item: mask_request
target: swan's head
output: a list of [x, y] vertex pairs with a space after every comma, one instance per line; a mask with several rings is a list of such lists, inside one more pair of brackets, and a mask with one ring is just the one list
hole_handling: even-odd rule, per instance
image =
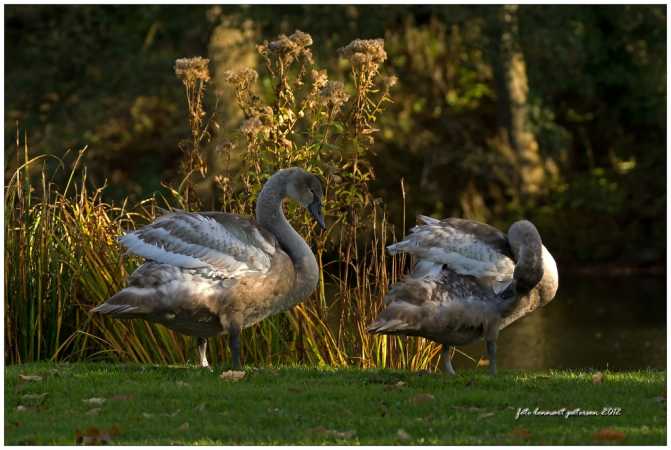
[[508, 231], [508, 242], [513, 253], [516, 265], [513, 276], [515, 286], [518, 291], [526, 292], [532, 289], [540, 282], [543, 277], [544, 272], [542, 240], [538, 231], [532, 223], [526, 220], [521, 220], [512, 224]]
[[288, 173], [288, 178], [286, 188], [286, 194], [308, 210], [322, 229], [326, 228], [322, 211], [322, 202], [323, 194], [322, 183], [318, 177], [299, 168], [285, 169]]

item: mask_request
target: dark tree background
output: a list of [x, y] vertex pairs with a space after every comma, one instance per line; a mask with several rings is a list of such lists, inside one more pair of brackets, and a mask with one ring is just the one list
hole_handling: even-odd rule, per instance
[[[32, 154], [47, 153], [70, 159], [68, 151], [89, 145], [86, 165], [92, 185], [108, 184], [104, 194], [109, 201], [139, 200], [162, 189], [160, 182], [178, 177], [179, 141], [188, 135], [182, 88], [173, 71], [175, 58], [200, 55], [210, 57], [214, 89], [225, 88], [219, 80], [224, 70], [241, 65], [260, 65], [254, 43], [299, 29], [312, 34], [314, 56], [338, 78], [348, 66], [339, 62], [336, 49], [356, 38], [384, 37], [388, 57], [385, 72], [398, 77], [394, 100], [381, 119], [372, 162], [377, 176], [372, 187], [400, 228], [402, 211], [401, 178], [405, 181], [407, 217], [416, 213], [477, 218], [502, 227], [523, 215], [537, 223], [546, 243], [561, 263], [647, 266], [664, 265], [666, 242], [666, 6], [512, 6], [234, 6], [6, 6], [5, 11], [5, 178], [16, 166], [16, 124], [28, 133]], [[225, 129], [233, 130], [241, 117], [230, 104], [232, 93], [223, 91], [219, 110]]]

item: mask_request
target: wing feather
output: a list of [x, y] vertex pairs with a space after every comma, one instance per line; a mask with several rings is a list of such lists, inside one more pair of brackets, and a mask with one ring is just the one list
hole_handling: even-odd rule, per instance
[[217, 272], [222, 276], [234, 278], [252, 272], [267, 272], [270, 268], [272, 258], [277, 248], [277, 242], [271, 234], [259, 228], [255, 223], [232, 214], [213, 212], [200, 213], [172, 212], [158, 218], [150, 224], [135, 231], [127, 233], [120, 238], [120, 242], [133, 254], [158, 262], [185, 268], [197, 268], [208, 267]]
[[[495, 292], [505, 289], [512, 279], [514, 266], [506, 236], [494, 227], [475, 221], [452, 218], [440, 220], [420, 215], [419, 220], [423, 223], [412, 228], [409, 234], [401, 241], [387, 247], [391, 254], [404, 252], [435, 264], [443, 264], [458, 274], [474, 276], [490, 283]], [[420, 265], [423, 271], [426, 265]]]

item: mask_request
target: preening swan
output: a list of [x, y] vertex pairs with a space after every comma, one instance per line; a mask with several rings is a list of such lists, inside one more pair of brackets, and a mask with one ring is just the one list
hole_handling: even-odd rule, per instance
[[321, 211], [322, 187], [317, 177], [297, 167], [277, 171], [265, 184], [257, 200], [255, 222], [237, 215], [220, 212], [179, 212], [163, 215], [150, 224], [121, 237], [120, 241], [131, 253], [146, 258], [145, 262], [129, 277], [128, 286], [91, 311], [120, 319], [142, 319], [159, 323], [184, 334], [198, 337], [198, 348], [202, 367], [208, 367], [206, 348], [208, 337], [224, 334], [230, 335], [233, 368], [240, 368], [240, 331], [268, 317], [290, 308], [311, 294], [318, 284], [319, 272], [316, 260], [309, 246], [287, 221], [282, 210], [283, 199], [287, 197], [294, 199], [309, 211], [321, 227], [325, 226]]
[[367, 329], [373, 333], [421, 336], [443, 345], [443, 360], [446, 373], [455, 374], [449, 356], [450, 346], [467, 344], [479, 338], [485, 338], [491, 373], [496, 374], [496, 341], [499, 330], [521, 317], [550, 302], [554, 297], [558, 287], [558, 274], [555, 261], [543, 244], [536, 228], [530, 221], [522, 220], [510, 225], [507, 236], [495, 228], [475, 221], [452, 218], [441, 220], [418, 216], [423, 225], [415, 226], [404, 240], [388, 247], [391, 254], [403, 252], [416, 256], [418, 261], [409, 276], [392, 287], [385, 298], [385, 307], [376, 320]]

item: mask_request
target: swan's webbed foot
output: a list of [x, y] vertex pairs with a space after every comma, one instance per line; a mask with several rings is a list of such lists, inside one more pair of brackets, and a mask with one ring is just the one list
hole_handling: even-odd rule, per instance
[[443, 362], [443, 366], [444, 372], [448, 374], [449, 375], [456, 375], [456, 373], [452, 365], [450, 352], [451, 348], [451, 347], [447, 345], [443, 345], [443, 350], [442, 354]]
[[230, 343], [232, 358], [232, 366], [233, 370], [238, 370], [241, 368], [240, 357], [240, 328], [236, 326], [231, 326], [229, 333], [230, 335]]
[[486, 343], [487, 353], [489, 361], [489, 369], [492, 376], [496, 375], [497, 371], [496, 362], [496, 341], [492, 340], [487, 340]]
[[207, 359], [207, 339], [203, 337], [198, 337], [197, 342], [198, 350], [200, 359], [201, 367], [208, 369], [211, 371], [214, 370], [210, 366]]

